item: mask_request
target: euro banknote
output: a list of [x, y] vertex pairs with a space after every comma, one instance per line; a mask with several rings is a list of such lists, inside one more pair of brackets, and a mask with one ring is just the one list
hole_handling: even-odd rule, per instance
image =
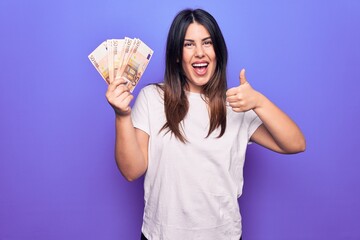
[[130, 90], [132, 92], [143, 75], [150, 61], [153, 54], [153, 50], [138, 38], [130, 38], [126, 37], [123, 39], [108, 39], [103, 42], [92, 52], [87, 56], [93, 65], [105, 81], [109, 84], [116, 79], [123, 78]]
[[93, 65], [105, 81], [109, 84], [110, 82], [109, 78], [108, 61], [107, 41], [104, 41], [88, 56], [89, 59]]

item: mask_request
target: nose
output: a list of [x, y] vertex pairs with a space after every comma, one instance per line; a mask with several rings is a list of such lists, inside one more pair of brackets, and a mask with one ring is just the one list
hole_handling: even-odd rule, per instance
[[204, 56], [203, 46], [202, 45], [198, 46], [200, 45], [196, 46], [195, 52], [195, 56], [201, 58]]

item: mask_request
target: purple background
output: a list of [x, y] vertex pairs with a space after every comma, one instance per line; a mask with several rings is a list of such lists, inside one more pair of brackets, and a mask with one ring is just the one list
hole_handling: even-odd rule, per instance
[[106, 38], [139, 37], [155, 50], [155, 54], [135, 94], [146, 84], [162, 80], [164, 64], [164, 49], [167, 31], [175, 14], [184, 7], [201, 7], [212, 13], [221, 27], [229, 48], [229, 87], [238, 85], [238, 74], [241, 68], [246, 67], [248, 80], [254, 88], [264, 93], [294, 119], [302, 129], [307, 139], [307, 152], [296, 155], [282, 155], [271, 152], [254, 144], [249, 147], [245, 168], [244, 195], [239, 199], [243, 220], [244, 240], [360, 239], [360, 160], [359, 155], [360, 87], [360, 2], [356, 0], [330, 1], [320, 0], [286, 1], [282, 0], [262, 1], [125, 1], [93, 1], [1, 0], [0, 5], [1, 52], [0, 91], [0, 240], [27, 239], [72, 239], [139, 240], [143, 208], [142, 178], [131, 183], [125, 181], [118, 171], [113, 157], [114, 145], [114, 114], [105, 98], [106, 85], [86, 56]]

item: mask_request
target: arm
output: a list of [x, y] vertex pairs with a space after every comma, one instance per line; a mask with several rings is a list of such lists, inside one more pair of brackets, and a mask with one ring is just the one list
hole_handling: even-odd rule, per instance
[[263, 123], [252, 135], [251, 140], [257, 143], [274, 151], [282, 153], [295, 153], [304, 151], [306, 146], [304, 137], [301, 131], [294, 121], [268, 99], [260, 93], [259, 100], [260, 102], [258, 106], [253, 109], [259, 117]]
[[227, 100], [234, 111], [239, 112], [246, 111], [253, 109], [262, 121], [263, 123], [254, 133], [251, 137], [251, 140], [271, 150], [281, 153], [295, 153], [304, 151], [306, 146], [305, 139], [301, 131], [294, 121], [262, 94], [254, 90], [247, 81], [245, 77], [245, 72], [243, 68], [240, 74], [240, 86], [227, 90]]
[[113, 81], [109, 86], [106, 95], [108, 101], [113, 108], [116, 116], [115, 121], [116, 130], [115, 151], [115, 159], [118, 167], [123, 176], [129, 181], [134, 180], [144, 174], [147, 168], [147, 156], [149, 136], [144, 132], [138, 129], [134, 128], [131, 118], [131, 109], [129, 105], [134, 96], [129, 92], [129, 88], [124, 84], [126, 81], [119, 79]]

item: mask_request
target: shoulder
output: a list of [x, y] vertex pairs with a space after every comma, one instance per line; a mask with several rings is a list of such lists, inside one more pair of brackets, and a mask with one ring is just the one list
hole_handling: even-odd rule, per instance
[[161, 95], [161, 96], [163, 95], [162, 84], [151, 84], [146, 86], [141, 89], [139, 94], [150, 95]]
[[256, 118], [258, 117], [254, 110], [251, 110], [253, 109], [247, 111], [243, 114], [245, 114], [245, 118], [250, 120], [251, 121]]
[[227, 107], [227, 117], [230, 122], [234, 122], [238, 124], [240, 122], [245, 123], [245, 125], [250, 125], [254, 120], [259, 119], [256, 113], [252, 110], [251, 110], [244, 112], [235, 112], [229, 107]]
[[163, 103], [163, 91], [160, 84], [151, 84], [142, 88], [139, 93], [136, 101], [146, 102], [153, 103], [157, 102], [162, 103]]

